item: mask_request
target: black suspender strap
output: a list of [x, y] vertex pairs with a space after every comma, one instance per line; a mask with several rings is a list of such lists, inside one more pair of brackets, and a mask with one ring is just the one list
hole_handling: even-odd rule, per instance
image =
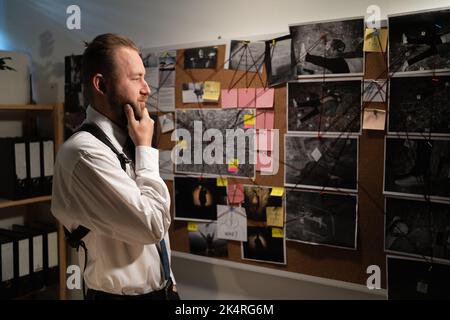
[[117, 150], [104, 132], [97, 126], [95, 124], [85, 123], [76, 130], [76, 132], [84, 131], [88, 132], [102, 142], [107, 146], [115, 153], [119, 160], [122, 168], [125, 172], [126, 168], [126, 163], [132, 162], [131, 161], [131, 160], [127, 158], [125, 154]]

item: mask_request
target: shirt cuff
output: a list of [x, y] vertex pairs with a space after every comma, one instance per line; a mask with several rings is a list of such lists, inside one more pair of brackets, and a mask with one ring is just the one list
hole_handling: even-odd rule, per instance
[[135, 169], [136, 171], [144, 169], [150, 170], [159, 173], [159, 150], [156, 149], [151, 147], [145, 146], [137, 146], [136, 149], [136, 158]]

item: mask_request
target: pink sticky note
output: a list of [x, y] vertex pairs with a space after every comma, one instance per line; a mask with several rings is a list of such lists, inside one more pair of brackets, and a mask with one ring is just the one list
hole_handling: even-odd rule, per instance
[[221, 91], [221, 98], [222, 108], [237, 108], [238, 106], [238, 91], [237, 89], [233, 89], [227, 90], [229, 89], [224, 89], [222, 90]]
[[257, 88], [256, 91], [256, 108], [273, 108], [274, 100], [274, 89], [272, 88]]
[[243, 185], [239, 184], [230, 184], [230, 182], [227, 186], [227, 190], [228, 200], [229, 204], [236, 204], [244, 202], [244, 192]]
[[257, 133], [257, 150], [262, 151], [272, 151], [273, 149], [273, 132], [272, 130], [260, 129]]
[[271, 173], [273, 172], [273, 159], [270, 151], [257, 151], [257, 156], [256, 171]]
[[270, 130], [274, 128], [274, 111], [260, 111], [258, 110], [256, 114], [256, 129], [266, 129]]
[[238, 91], [238, 107], [241, 108], [255, 108], [255, 101], [256, 89], [254, 88], [239, 88]]

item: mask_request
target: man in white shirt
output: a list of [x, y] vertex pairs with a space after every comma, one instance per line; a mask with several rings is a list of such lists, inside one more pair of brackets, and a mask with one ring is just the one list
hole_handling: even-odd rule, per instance
[[[82, 68], [84, 94], [89, 103], [85, 123], [93, 124], [104, 133], [113, 147], [127, 159], [124, 163], [111, 148], [88, 132], [80, 131], [71, 136], [59, 150], [55, 164], [51, 210], [54, 215], [68, 230], [73, 231], [80, 225], [91, 231], [82, 239], [88, 249], [84, 279], [88, 288], [87, 299], [178, 299], [175, 285], [168, 285], [175, 280], [168, 266], [164, 271], [163, 253], [170, 257], [168, 231], [171, 221], [169, 192], [159, 173], [158, 150], [151, 147], [154, 124], [148, 113], [145, 103], [150, 93], [149, 87], [144, 79], [145, 69], [135, 44], [127, 38], [112, 34], [104, 34], [95, 38], [85, 49]], [[135, 151], [124, 146], [130, 137], [135, 146]], [[84, 266], [84, 255], [80, 252], [80, 263]]]

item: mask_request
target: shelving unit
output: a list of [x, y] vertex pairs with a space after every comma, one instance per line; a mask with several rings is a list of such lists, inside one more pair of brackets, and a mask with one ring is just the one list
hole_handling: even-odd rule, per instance
[[[55, 154], [56, 155], [57, 151], [64, 141], [64, 109], [63, 104], [43, 105], [0, 105], [0, 110], [11, 111], [22, 111], [35, 113], [36, 112], [51, 112], [53, 123], [53, 131]], [[62, 300], [66, 299], [66, 279], [67, 257], [66, 243], [65, 242], [63, 227], [59, 223], [58, 230], [59, 282], [57, 292], [58, 298]], [[51, 196], [41, 196], [18, 200], [10, 200], [0, 199], [0, 209], [24, 206], [28, 206], [34, 204], [51, 201]], [[30, 293], [30, 296], [39, 294], [39, 292], [34, 293]], [[0, 212], [0, 220], [1, 218], [1, 210]]]

